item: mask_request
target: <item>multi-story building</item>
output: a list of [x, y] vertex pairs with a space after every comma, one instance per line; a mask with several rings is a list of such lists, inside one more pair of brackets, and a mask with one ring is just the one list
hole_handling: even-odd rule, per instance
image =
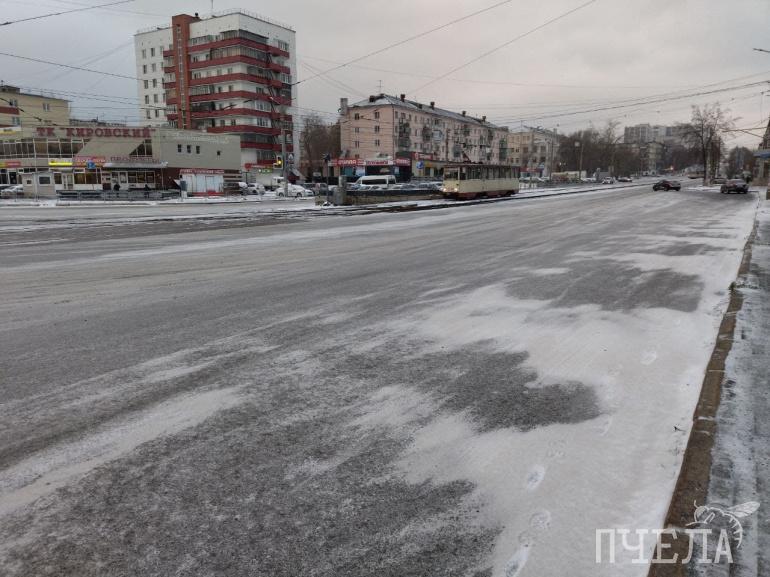
[[4, 84], [0, 84], [0, 127], [10, 127], [54, 125], [68, 125], [70, 118], [70, 101], [50, 95], [25, 92], [14, 86]]
[[234, 135], [212, 134], [168, 128], [91, 125], [81, 122], [73, 125], [23, 126], [13, 130], [0, 130], [0, 185], [19, 184], [41, 178], [40, 184], [52, 193], [64, 191], [94, 191], [109, 190], [117, 185], [121, 190], [140, 189], [175, 189], [182, 180], [190, 182], [189, 193], [204, 192], [220, 193], [226, 181], [237, 182], [241, 176], [239, 139]]
[[[247, 170], [260, 167], [272, 167], [285, 149], [289, 161], [299, 153], [298, 135], [292, 128], [292, 107], [296, 102], [296, 86], [293, 82], [296, 72], [296, 48], [295, 31], [289, 27], [243, 11], [237, 10], [205, 16], [183, 14], [172, 17], [171, 26], [140, 31], [135, 37], [138, 89], [142, 117], [148, 125], [168, 125], [173, 127], [239, 135], [241, 142], [242, 167]], [[285, 136], [285, 148], [281, 139], [282, 131]]]
[[522, 175], [549, 177], [556, 169], [558, 165], [559, 143], [559, 136], [557, 132], [539, 128], [523, 127], [519, 129], [511, 130], [508, 137], [508, 152], [511, 162], [515, 165], [520, 166]]
[[435, 107], [434, 101], [426, 104], [406, 99], [405, 95], [395, 96], [380, 94], [350, 105], [347, 99], [341, 99], [340, 114], [341, 147], [347, 164], [357, 165], [359, 171], [379, 172], [389, 167], [416, 176], [436, 176], [446, 162], [510, 163], [508, 152], [508, 129], [487, 122], [486, 117], [476, 118], [467, 115], [465, 111], [459, 113]]
[[638, 125], [625, 127], [624, 132], [624, 143], [629, 144], [646, 144], [652, 142], [656, 142], [669, 146], [684, 145], [684, 129], [678, 126], [670, 126], [643, 124]]

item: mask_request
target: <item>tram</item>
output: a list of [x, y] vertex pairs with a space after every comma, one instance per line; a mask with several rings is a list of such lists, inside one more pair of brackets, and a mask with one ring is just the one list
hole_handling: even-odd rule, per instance
[[496, 197], [513, 195], [519, 191], [519, 185], [520, 167], [507, 165], [463, 163], [459, 164], [445, 165], [444, 170], [443, 192], [446, 197], [457, 199], [473, 199], [479, 197]]

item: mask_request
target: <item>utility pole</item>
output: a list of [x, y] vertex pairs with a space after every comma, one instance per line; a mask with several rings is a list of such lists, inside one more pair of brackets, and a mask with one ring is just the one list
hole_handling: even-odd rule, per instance
[[284, 118], [283, 109], [280, 114], [281, 136], [282, 160], [282, 168], [283, 180], [284, 196], [288, 199], [288, 177], [287, 166], [288, 166], [286, 150], [287, 150], [286, 141], [286, 136]]
[[[288, 198], [288, 181], [286, 148], [286, 135], [283, 110], [278, 112], [279, 116], [281, 145], [281, 163], [283, 182], [284, 196]], [[275, 112], [277, 102], [271, 95], [269, 98], [273, 112]]]

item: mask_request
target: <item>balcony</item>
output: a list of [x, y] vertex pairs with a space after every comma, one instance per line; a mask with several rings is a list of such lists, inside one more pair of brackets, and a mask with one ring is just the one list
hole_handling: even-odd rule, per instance
[[268, 53], [274, 56], [281, 56], [287, 58], [289, 57], [289, 52], [286, 51], [279, 48], [275, 46], [270, 45], [269, 47], [268, 45]]
[[234, 46], [243, 46], [269, 53], [270, 46], [256, 41], [239, 37], [235, 37], [196, 45], [194, 46], [188, 46], [188, 52], [191, 53], [206, 52], [215, 49], [224, 48]]
[[[277, 105], [291, 106], [291, 100], [274, 97], [268, 94], [255, 92], [243, 91], [231, 91], [229, 92], [214, 93], [194, 95], [190, 97], [190, 102], [203, 102], [210, 101], [227, 100], [235, 98], [240, 98], [252, 100], [257, 100], [268, 101], [274, 100]], [[167, 99], [167, 104], [177, 104], [176, 99], [172, 102]]]
[[236, 63], [245, 63], [264, 68], [268, 68], [268, 62], [242, 55], [232, 55], [234, 56], [229, 56], [188, 63], [191, 70]]
[[217, 76], [212, 76], [199, 78], [195, 78], [190, 81], [190, 86], [199, 86], [227, 82], [237, 80], [243, 80], [260, 84], [269, 85], [270, 79], [260, 76], [243, 73], [234, 73], [232, 74], [225, 74]]
[[196, 119], [233, 116], [246, 116], [267, 118], [271, 116], [271, 113], [259, 110], [247, 108], [229, 108], [225, 109], [201, 110], [192, 109], [192, 118]]
[[280, 130], [276, 128], [261, 127], [252, 125], [237, 125], [233, 126], [223, 126], [209, 127], [206, 132], [215, 133], [251, 133], [256, 134], [271, 135], [275, 136], [280, 134]]

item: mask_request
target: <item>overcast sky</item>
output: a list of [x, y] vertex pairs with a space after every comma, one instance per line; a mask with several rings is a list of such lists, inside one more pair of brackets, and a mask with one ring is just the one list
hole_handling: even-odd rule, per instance
[[[579, 5], [587, 0], [514, 0], [495, 9], [333, 73], [299, 84], [299, 106], [324, 112], [331, 121], [343, 96], [355, 101], [382, 90], [487, 117], [498, 124], [544, 126], [568, 133], [593, 123], [599, 127], [612, 118], [625, 125], [646, 122], [664, 124], [688, 120], [692, 103], [719, 102], [739, 118], [737, 126], [761, 133], [770, 112], [770, 83], [729, 92], [620, 109], [585, 112], [638, 98], [681, 91], [712, 90], [770, 79], [770, 54], [753, 51], [754, 46], [770, 49], [770, 0], [600, 0], [424, 88], [416, 90], [441, 75]], [[215, 11], [240, 7], [291, 25], [297, 31], [299, 80], [380, 48], [488, 6], [501, 0], [347, 0], [256, 2], [215, 1]], [[0, 51], [125, 74], [134, 75], [133, 34], [140, 28], [168, 24], [173, 13], [211, 12], [210, 0], [137, 0], [126, 5], [0, 27]], [[104, 95], [125, 100], [125, 104], [72, 97], [75, 116], [137, 121], [136, 87], [133, 81], [62, 69], [0, 56], [0, 80], [21, 86]], [[102, 4], [108, 0], [0, 0], [1, 22], [89, 4]], [[738, 132], [730, 144], [756, 145], [759, 139]]]

